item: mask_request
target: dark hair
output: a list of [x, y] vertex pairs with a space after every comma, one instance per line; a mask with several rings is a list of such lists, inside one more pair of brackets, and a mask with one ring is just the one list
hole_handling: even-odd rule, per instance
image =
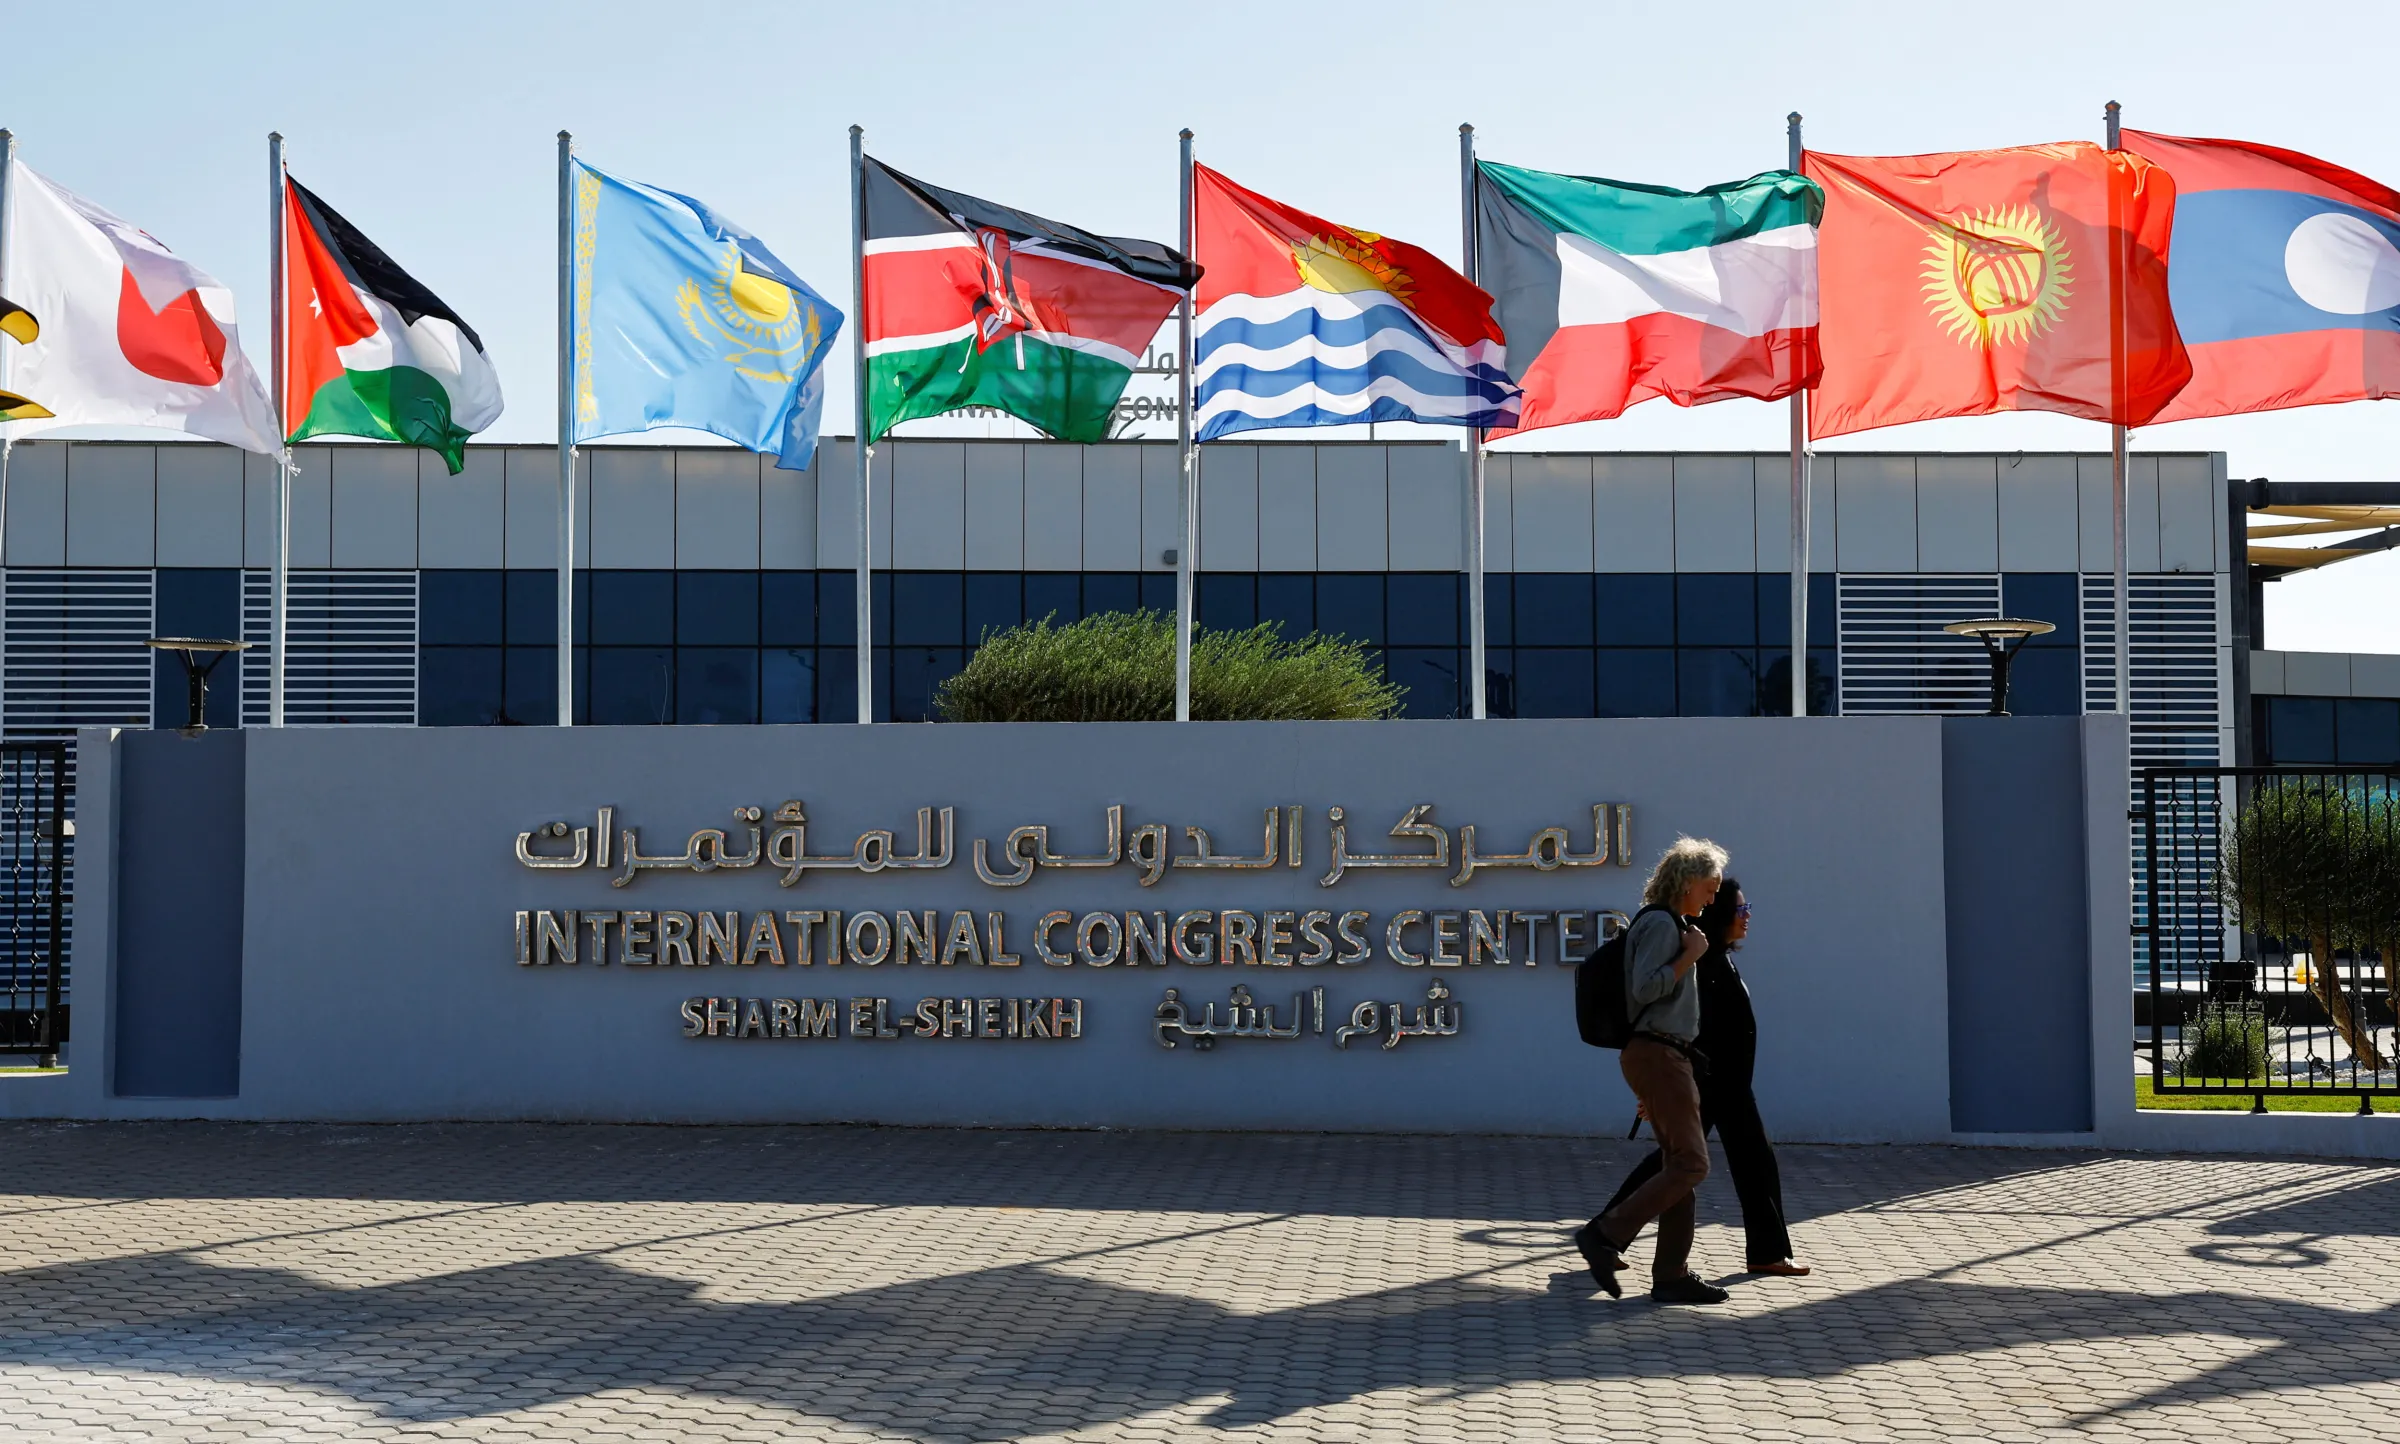
[[1738, 879], [1728, 876], [1723, 878], [1716, 896], [1700, 913], [1698, 922], [1708, 939], [1711, 950], [1723, 950], [1727, 943], [1727, 935], [1735, 918], [1735, 910], [1742, 894]]

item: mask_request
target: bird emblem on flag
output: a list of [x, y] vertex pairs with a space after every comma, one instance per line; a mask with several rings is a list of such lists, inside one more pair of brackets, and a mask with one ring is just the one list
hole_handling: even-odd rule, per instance
[[719, 358], [745, 377], [768, 383], [789, 383], [796, 367], [812, 355], [821, 336], [821, 321], [815, 308], [795, 306], [792, 288], [778, 280], [745, 267], [739, 245], [727, 243], [719, 265], [706, 285], [688, 277], [676, 291], [677, 310], [691, 336], [705, 344], [725, 347]]
[[2072, 291], [2073, 265], [2058, 230], [2033, 205], [2003, 207], [1969, 214], [1956, 223], [1931, 229], [1922, 287], [1938, 321], [1958, 340], [1974, 345], [2011, 344], [2041, 333], [2063, 313]]

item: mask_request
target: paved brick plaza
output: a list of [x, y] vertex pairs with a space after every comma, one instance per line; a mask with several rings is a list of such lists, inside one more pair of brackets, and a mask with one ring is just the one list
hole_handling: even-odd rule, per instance
[[[2400, 1439], [2400, 1167], [1916, 1148], [1789, 1148], [1784, 1156], [1796, 1234], [1818, 1278], [1735, 1282], [1731, 1306], [1678, 1311], [1595, 1296], [1562, 1238], [1633, 1158], [1633, 1145], [1560, 1141], [796, 1129], [2, 1125], [0, 1438], [683, 1439], [2008, 1439], [2058, 1437]], [[1740, 1262], [1720, 1178], [1708, 1185], [1698, 1263], [1713, 1276]]]

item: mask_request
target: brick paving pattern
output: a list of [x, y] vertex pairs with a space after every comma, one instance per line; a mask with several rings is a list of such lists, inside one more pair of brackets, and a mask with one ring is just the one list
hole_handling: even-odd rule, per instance
[[[2400, 1167], [2327, 1162], [1908, 1148], [1787, 1148], [1783, 1155], [1796, 1239], [1819, 1274], [1806, 1280], [1733, 1280], [1729, 1306], [1676, 1310], [1597, 1296], [1563, 1236], [1609, 1193], [1640, 1145], [1595, 1141], [717, 1128], [0, 1125], [0, 1440], [1187, 1440], [2400, 1439]], [[1741, 1261], [1722, 1175], [1706, 1186], [1697, 1266], [1723, 1280]]]

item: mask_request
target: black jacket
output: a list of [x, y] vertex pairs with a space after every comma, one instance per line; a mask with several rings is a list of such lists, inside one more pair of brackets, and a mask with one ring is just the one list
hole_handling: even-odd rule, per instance
[[1748, 1090], [1753, 1078], [1757, 1036], [1756, 1021], [1747, 987], [1724, 948], [1710, 948], [1697, 965], [1701, 1024], [1695, 1047], [1709, 1060], [1706, 1088]]

